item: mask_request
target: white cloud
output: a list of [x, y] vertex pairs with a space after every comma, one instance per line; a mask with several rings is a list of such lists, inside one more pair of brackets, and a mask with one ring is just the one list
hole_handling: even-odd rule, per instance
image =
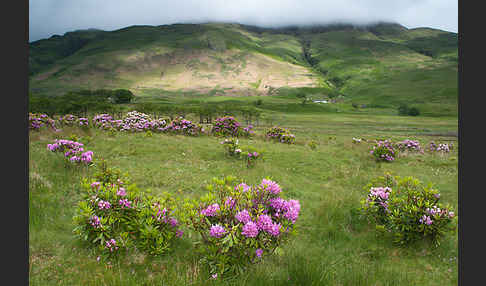
[[29, 0], [29, 37], [31, 41], [78, 29], [95, 28], [106, 30], [112, 30], [134, 25], [157, 25], [170, 24], [178, 22], [193, 22], [197, 23], [211, 21], [234, 22], [257, 25], [270, 26], [314, 24], [318, 23], [323, 24], [338, 21], [343, 21], [360, 24], [378, 21], [388, 21], [397, 22], [409, 28], [425, 26], [457, 32], [457, 0], [344, 0], [338, 1], [316, 0], [184, 0], [171, 1], [151, 0], [126, 1], [118, 0], [63, 0]]

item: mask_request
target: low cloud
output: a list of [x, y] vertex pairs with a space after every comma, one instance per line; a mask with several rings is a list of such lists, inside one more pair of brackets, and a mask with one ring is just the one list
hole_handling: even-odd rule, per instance
[[171, 1], [151, 0], [126, 1], [118, 0], [66, 0], [62, 1], [52, 0], [29, 0], [29, 42], [78, 29], [96, 28], [109, 31], [133, 25], [160, 25], [177, 23], [232, 22], [269, 27], [292, 25], [325, 24], [337, 22], [346, 22], [354, 24], [366, 24], [379, 21], [396, 22], [409, 28], [420, 27], [428, 27], [457, 32], [457, 1], [445, 0], [403, 0], [399, 1], [381, 0], [347, 0], [335, 1], [313, 0], [186, 0]]

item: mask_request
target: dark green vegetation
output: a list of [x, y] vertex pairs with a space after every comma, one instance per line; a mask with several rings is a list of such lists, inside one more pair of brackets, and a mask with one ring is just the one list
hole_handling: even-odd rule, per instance
[[[457, 210], [457, 161], [457, 150], [448, 155], [432, 154], [412, 154], [401, 156], [391, 163], [377, 163], [369, 153], [372, 143], [352, 144], [352, 137], [371, 139], [390, 139], [396, 142], [406, 138], [419, 140], [423, 147], [431, 141], [452, 142], [458, 147], [456, 137], [432, 136], [426, 134], [445, 134], [457, 132], [457, 119], [409, 116], [337, 113], [276, 112], [273, 123], [286, 128], [296, 135], [296, 143], [292, 145], [264, 141], [261, 136], [270, 126], [263, 121], [255, 128], [258, 136], [253, 139], [240, 138], [240, 144], [253, 146], [264, 151], [265, 157], [252, 168], [247, 168], [244, 161], [228, 160], [220, 139], [211, 136], [193, 137], [158, 134], [148, 137], [143, 133], [132, 134], [107, 132], [93, 129], [64, 128], [61, 132], [30, 132], [29, 139], [29, 279], [32, 285], [213, 285], [202, 264], [198, 262], [192, 244], [195, 234], [186, 231], [182, 241], [166, 256], [152, 258], [142, 255], [131, 256], [119, 263], [96, 262], [97, 256], [86, 249], [72, 233], [75, 206], [81, 197], [80, 177], [94, 174], [94, 170], [70, 167], [62, 157], [48, 151], [45, 146], [56, 138], [68, 138], [74, 133], [94, 154], [94, 159], [104, 158], [109, 165], [128, 173], [140, 189], [155, 194], [165, 192], [191, 198], [204, 194], [204, 187], [214, 177], [234, 175], [252, 184], [257, 183], [265, 176], [270, 176], [279, 183], [285, 195], [299, 200], [302, 206], [297, 226], [299, 235], [274, 256], [255, 266], [231, 283], [213, 282], [217, 285], [457, 285], [457, 235], [447, 235], [436, 249], [430, 242], [422, 242], [405, 247], [394, 246], [391, 237], [379, 235], [372, 226], [359, 219], [355, 210], [360, 207], [360, 201], [369, 192], [363, 188], [372, 180], [388, 171], [400, 176], [413, 176], [426, 183], [434, 183], [441, 194], [441, 202], [449, 203]], [[295, 108], [302, 108], [300, 100], [295, 99]], [[307, 145], [312, 140], [316, 145], [314, 150]], [[188, 119], [197, 121], [197, 117], [189, 115]], [[237, 121], [244, 122], [243, 117], [238, 116]]]
[[31, 43], [29, 54], [30, 71], [29, 86], [32, 93], [37, 94], [62, 95], [69, 91], [84, 89], [128, 89], [134, 93], [137, 99], [145, 97], [171, 98], [186, 95], [197, 98], [207, 95], [251, 96], [266, 95], [297, 95], [303, 92], [308, 95], [309, 100], [339, 98], [344, 102], [360, 107], [383, 109], [397, 109], [402, 103], [417, 108], [422, 116], [457, 116], [457, 34], [428, 28], [407, 29], [399, 24], [381, 24], [359, 27], [347, 25], [338, 25], [322, 27], [293, 27], [272, 29], [233, 24], [208, 23], [204, 24], [181, 24], [158, 26], [134, 26], [114, 31], [82, 30]]

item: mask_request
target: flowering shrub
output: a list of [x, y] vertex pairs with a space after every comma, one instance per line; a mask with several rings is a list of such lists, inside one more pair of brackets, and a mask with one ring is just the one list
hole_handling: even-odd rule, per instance
[[313, 140], [310, 140], [307, 144], [311, 149], [312, 150], [316, 150], [318, 145], [317, 141]]
[[46, 145], [49, 151], [56, 152], [64, 153], [64, 157], [68, 159], [70, 162], [77, 163], [83, 163], [88, 165], [92, 164], [92, 160], [93, 152], [89, 151], [84, 152], [84, 147], [83, 149], [84, 144], [75, 141], [62, 139], [55, 139], [55, 143]]
[[145, 131], [161, 131], [167, 124], [166, 120], [160, 119], [162, 120], [153, 120], [149, 115], [139, 112], [135, 111], [131, 111], [126, 114], [119, 126], [119, 130], [122, 131], [140, 132]]
[[367, 197], [361, 201], [361, 211], [368, 219], [376, 224], [378, 229], [386, 230], [394, 235], [394, 241], [400, 244], [406, 244], [424, 238], [430, 238], [436, 245], [440, 245], [440, 239], [446, 232], [455, 230], [457, 219], [450, 206], [445, 206], [439, 203], [440, 197], [440, 193], [429, 185], [425, 186], [418, 180], [412, 177], [401, 178], [397, 176], [395, 177], [387, 174], [383, 177], [379, 177], [366, 186], [366, 190], [369, 190]]
[[41, 114], [29, 113], [29, 130], [33, 130], [38, 131], [43, 127], [49, 127], [55, 130], [56, 131], [58, 130], [55, 125], [56, 121], [45, 114]]
[[94, 126], [94, 127], [106, 130], [109, 130], [113, 128], [113, 118], [111, 115], [107, 114], [98, 114], [93, 117], [92, 122]]
[[237, 137], [240, 135], [241, 131], [241, 124], [232, 116], [226, 116], [224, 117], [216, 118], [214, 121], [213, 126], [211, 131], [213, 135], [220, 136], [228, 136]]
[[75, 115], [69, 114], [65, 114], [67, 115], [61, 116], [59, 118], [59, 122], [60, 122], [62, 126], [74, 126], [78, 120], [78, 119]]
[[175, 119], [167, 126], [161, 129], [161, 131], [167, 132], [175, 134], [180, 134], [193, 136], [197, 136], [201, 135], [204, 131], [204, 130], [201, 125], [192, 123], [192, 122], [181, 117]]
[[282, 143], [293, 144], [295, 143], [295, 136], [292, 134], [287, 130], [283, 128], [275, 126], [275, 127], [270, 128], [266, 133], [266, 137], [272, 140], [274, 140]]
[[225, 148], [228, 155], [233, 157], [240, 158], [244, 159], [247, 163], [247, 167], [253, 167], [256, 163], [257, 159], [262, 158], [262, 151], [255, 148], [251, 146], [240, 146], [237, 138], [232, 138], [230, 139], [226, 138], [225, 140], [220, 142]]
[[254, 133], [255, 132], [251, 129], [253, 129], [253, 125], [249, 124], [251, 125], [246, 126], [248, 127], [243, 128], [243, 130], [240, 135], [240, 136], [247, 137], [251, 137]]
[[255, 152], [247, 152], [247, 155], [246, 159], [247, 163], [247, 167], [253, 167], [256, 163], [257, 159], [260, 158], [260, 154], [258, 152], [254, 151]]
[[220, 144], [222, 144], [226, 150], [228, 155], [233, 156], [239, 157], [242, 151], [240, 148], [238, 141], [238, 139], [232, 138], [230, 139], [225, 139], [225, 140], [220, 142]]
[[413, 152], [417, 152], [422, 153], [424, 152], [421, 147], [419, 141], [406, 139], [406, 140], [401, 141], [396, 143], [396, 147], [399, 151], [404, 152], [404, 151]]
[[375, 157], [376, 161], [380, 161], [391, 162], [395, 160], [395, 158], [396, 152], [391, 142], [387, 140], [383, 141], [377, 141], [370, 153]]
[[221, 180], [213, 178], [213, 184], [207, 186], [209, 193], [187, 205], [188, 226], [200, 234], [202, 239], [201, 250], [203, 256], [202, 260], [208, 264], [212, 275], [242, 272], [248, 264], [257, 262], [264, 257], [270, 254], [295, 231], [294, 228], [300, 212], [300, 203], [296, 200], [284, 200], [281, 196], [281, 187], [275, 182], [264, 178], [260, 184], [251, 186], [244, 183], [236, 184], [234, 177], [229, 176]]
[[442, 143], [436, 144], [432, 141], [429, 145], [429, 149], [431, 152], [435, 152], [448, 153], [453, 149], [453, 144]]
[[179, 223], [173, 215], [174, 212], [172, 208], [173, 202], [172, 198], [167, 194], [162, 198], [155, 198], [145, 194], [138, 189], [135, 184], [130, 184], [129, 179], [121, 176], [115, 171], [107, 168], [103, 171], [108, 174], [97, 174], [105, 181], [89, 180], [85, 178], [82, 182], [83, 194], [83, 200], [79, 202], [77, 212], [73, 219], [75, 226], [73, 232], [90, 245], [96, 247], [99, 253], [108, 258], [115, 257], [134, 248], [152, 255], [157, 255], [168, 251], [173, 239], [182, 235], [182, 231], [178, 229]]

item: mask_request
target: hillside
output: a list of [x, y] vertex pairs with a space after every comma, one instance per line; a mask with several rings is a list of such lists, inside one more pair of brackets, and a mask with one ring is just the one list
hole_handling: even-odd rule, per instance
[[180, 24], [157, 26], [133, 26], [114, 31], [86, 30], [76, 31], [29, 43], [29, 87], [32, 92], [59, 95], [72, 89], [128, 88], [137, 96], [183, 92], [192, 94], [223, 95], [239, 96], [244, 95], [276, 95], [280, 89], [316, 88], [320, 96], [333, 96], [340, 94], [350, 101], [365, 106], [392, 108], [402, 103], [421, 104], [424, 115], [457, 115], [457, 34], [428, 28], [409, 29], [397, 24], [383, 23], [367, 26], [336, 25], [321, 27], [290, 27], [275, 29], [255, 27], [237, 24], [209, 23], [205, 24]]

